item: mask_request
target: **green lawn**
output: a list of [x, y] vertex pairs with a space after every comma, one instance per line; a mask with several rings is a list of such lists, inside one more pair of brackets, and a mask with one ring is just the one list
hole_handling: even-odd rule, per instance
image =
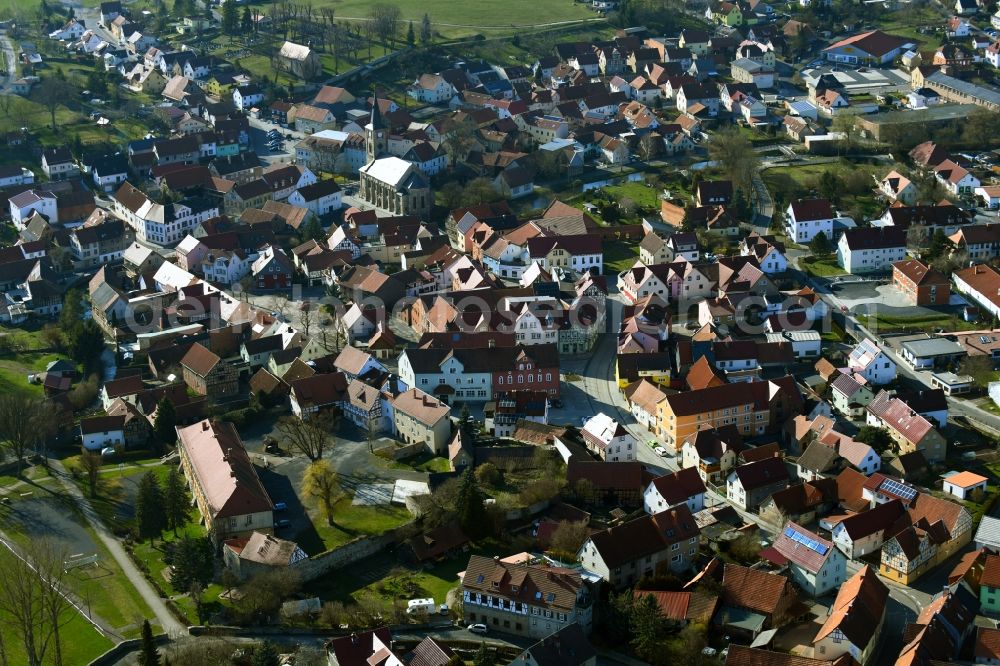
[[[102, 617], [126, 638], [138, 638], [142, 619], [149, 619], [153, 617], [151, 610], [128, 580], [115, 560], [88, 524], [76, 507], [65, 509], [74, 521], [84, 526], [92, 542], [93, 548], [99, 559], [96, 567], [87, 566], [72, 570], [67, 578], [67, 585], [92, 611]], [[5, 524], [5, 528], [13, 539], [26, 548], [30, 548], [31, 536], [20, 530], [18, 524]]]
[[476, 554], [488, 557], [508, 555], [510, 550], [498, 544], [482, 543], [465, 552], [455, 552], [443, 560], [421, 567], [409, 565], [401, 565], [398, 558], [390, 554], [381, 554], [367, 560], [355, 568], [352, 576], [328, 576], [318, 581], [315, 593], [325, 601], [338, 601], [348, 605], [368, 596], [372, 596], [381, 601], [384, 607], [390, 607], [392, 603], [413, 598], [433, 598], [437, 604], [445, 603], [448, 591], [458, 586], [458, 573], [466, 569], [471, 555]]
[[820, 258], [816, 258], [811, 256], [799, 259], [799, 264], [804, 270], [817, 277], [824, 277], [844, 275], [847, 273], [838, 264], [835, 256]]
[[[433, 31], [447, 37], [461, 37], [481, 33], [493, 36], [500, 34], [515, 34], [520, 30], [537, 28], [549, 23], [598, 18], [596, 13], [588, 9], [586, 5], [568, 0], [548, 0], [544, 2], [533, 2], [529, 0], [513, 0], [500, 4], [484, 2], [474, 3], [455, 2], [451, 0], [404, 0], [392, 3], [401, 10], [400, 36], [405, 35], [407, 21], [414, 20], [415, 28], [419, 33], [420, 21], [425, 13], [430, 17]], [[336, 8], [336, 18], [341, 21], [368, 17], [372, 4], [369, 0], [316, 0], [314, 7], [332, 6]]]
[[334, 516], [335, 526], [329, 526], [320, 509], [314, 506], [308, 508], [313, 527], [299, 533], [293, 537], [307, 553], [314, 554], [340, 546], [363, 536], [380, 534], [411, 522], [413, 517], [406, 508], [394, 505], [386, 506], [354, 506], [349, 498], [343, 498], [335, 506]]
[[604, 273], [608, 275], [615, 275], [631, 267], [639, 259], [638, 246], [633, 244], [631, 245], [620, 241], [610, 241], [604, 243]]
[[909, 331], [928, 331], [942, 328], [947, 331], [962, 330], [977, 330], [982, 327], [972, 322], [966, 322], [960, 318], [943, 313], [911, 317], [894, 316], [885, 314], [867, 315], [861, 314], [856, 317], [869, 329], [877, 329], [884, 332], [891, 332], [904, 330]]
[[658, 211], [660, 207], [660, 201], [658, 196], [662, 190], [656, 187], [649, 187], [645, 183], [641, 182], [628, 182], [603, 188], [605, 192], [610, 194], [619, 201], [625, 198], [631, 199], [639, 206], [645, 208], [650, 208]]
[[826, 172], [832, 172], [840, 179], [839, 201], [835, 201], [835, 207], [845, 211], [868, 216], [881, 212], [884, 207], [873, 193], [875, 182], [872, 176], [880, 178], [894, 168], [906, 174], [908, 170], [900, 165], [880, 164], [876, 165], [854, 163], [842, 158], [830, 163], [798, 165], [770, 168], [762, 172], [762, 177], [772, 196], [787, 201], [819, 195], [820, 176]]
[[417, 456], [401, 461], [387, 461], [387, 467], [391, 469], [400, 469], [413, 470], [431, 473], [438, 472], [447, 472], [452, 470], [449, 461], [445, 458], [433, 455], [428, 452], [424, 452]]
[[[114, 644], [110, 639], [103, 636], [82, 616], [72, 609], [66, 615], [65, 623], [61, 628], [61, 648], [63, 664], [87, 664], [110, 649]], [[27, 661], [20, 634], [12, 624], [1, 624], [0, 631], [6, 650], [7, 664], [26, 664]], [[54, 664], [53, 649], [50, 645], [44, 660], [45, 665]]]

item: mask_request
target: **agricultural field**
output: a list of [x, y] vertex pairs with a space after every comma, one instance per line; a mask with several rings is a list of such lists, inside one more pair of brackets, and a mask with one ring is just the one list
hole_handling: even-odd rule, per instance
[[[461, 3], [450, 0], [404, 0], [392, 3], [400, 8], [402, 18], [404, 22], [412, 20], [417, 26], [425, 13], [429, 15], [435, 32], [446, 38], [466, 37], [478, 34], [493, 36], [504, 34], [515, 34], [524, 29], [535, 29], [561, 23], [589, 20], [594, 21], [600, 20], [600, 16], [589, 9], [588, 5], [567, 0], [543, 0], [539, 3], [528, 0], [513, 0], [503, 3]], [[318, 0], [312, 4], [317, 8], [331, 6], [335, 8], [337, 19], [349, 21], [368, 18], [372, 3], [367, 0]]]

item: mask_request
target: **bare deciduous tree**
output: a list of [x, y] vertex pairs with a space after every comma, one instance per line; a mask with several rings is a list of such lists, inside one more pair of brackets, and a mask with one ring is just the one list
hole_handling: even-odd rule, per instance
[[315, 320], [315, 312], [313, 304], [309, 301], [305, 301], [300, 312], [299, 319], [301, 327], [305, 336], [309, 339]]
[[94, 499], [97, 495], [97, 488], [102, 461], [99, 453], [83, 450], [81, 457], [81, 466], [87, 475], [89, 495]]
[[21, 474], [21, 466], [26, 454], [44, 441], [52, 432], [51, 410], [40, 400], [19, 394], [7, 393], [0, 395], [0, 442], [17, 460], [17, 474]]
[[383, 42], [388, 47], [397, 34], [401, 13], [398, 6], [390, 4], [380, 3], [372, 7], [369, 14], [370, 21], [373, 25], [374, 32]]
[[285, 417], [279, 420], [276, 429], [290, 448], [300, 452], [312, 461], [322, 458], [325, 451], [332, 447], [333, 440], [330, 434], [332, 428], [333, 418], [328, 414], [314, 414], [309, 416], [308, 420], [303, 420], [293, 416]]
[[52, 648], [52, 661], [58, 666], [62, 665], [62, 657], [60, 629], [71, 619], [69, 602], [64, 595], [65, 562], [68, 552], [61, 543], [50, 539], [33, 540], [30, 559], [25, 559], [6, 550], [0, 551], [0, 618], [20, 636], [28, 666], [41, 666]]

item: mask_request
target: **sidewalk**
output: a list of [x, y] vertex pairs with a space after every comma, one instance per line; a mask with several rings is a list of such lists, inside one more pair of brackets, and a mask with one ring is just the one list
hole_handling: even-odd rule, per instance
[[138, 570], [120, 543], [105, 526], [89, 501], [80, 490], [68, 477], [68, 473], [60, 460], [50, 459], [51, 475], [60, 482], [66, 491], [78, 504], [87, 521], [121, 568], [130, 582], [136, 589], [153, 612], [164, 633], [173, 638], [187, 634], [187, 628], [175, 618], [165, 604], [163, 600], [146, 579], [143, 573]]

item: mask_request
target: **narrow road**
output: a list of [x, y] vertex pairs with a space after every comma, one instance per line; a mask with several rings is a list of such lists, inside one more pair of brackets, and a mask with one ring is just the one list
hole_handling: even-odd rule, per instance
[[187, 628], [175, 618], [159, 595], [148, 582], [143, 573], [138, 570], [118, 540], [110, 533], [89, 501], [78, 487], [73, 483], [60, 460], [50, 459], [51, 474], [60, 481], [66, 491], [77, 503], [86, 519], [102, 542], [114, 558], [131, 583], [136, 589], [153, 612], [157, 621], [165, 633], [172, 638], [187, 634]]
[[0, 49], [3, 53], [4, 61], [6, 68], [5, 74], [6, 78], [0, 91], [3, 94], [9, 93], [11, 85], [17, 78], [17, 62], [15, 50], [8, 36], [5, 33], [0, 39]]

